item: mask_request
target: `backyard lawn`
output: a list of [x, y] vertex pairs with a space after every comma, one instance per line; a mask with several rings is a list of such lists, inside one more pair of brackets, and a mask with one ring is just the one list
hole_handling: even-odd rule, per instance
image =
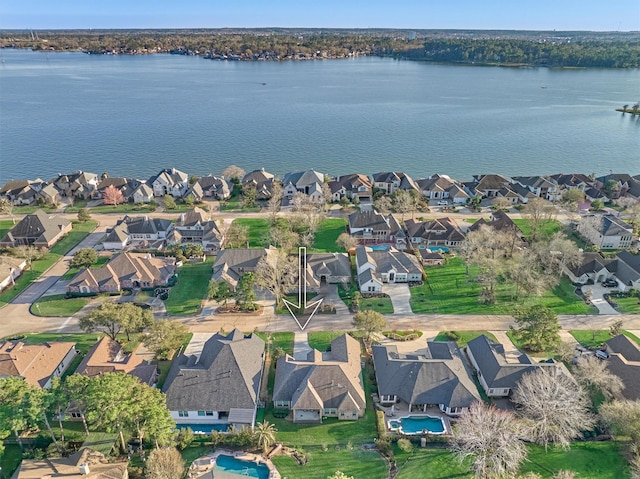
[[24, 336], [21, 340], [28, 344], [40, 344], [46, 342], [53, 342], [57, 341], [68, 342], [75, 342], [77, 351], [85, 355], [90, 349], [103, 335], [103, 334], [96, 332], [93, 333], [72, 333], [68, 334], [64, 333], [31, 333]]
[[399, 472], [395, 479], [439, 479], [450, 478], [469, 479], [473, 477], [466, 462], [464, 464], [460, 463], [448, 449], [436, 447], [420, 448], [415, 447], [411, 453], [407, 453], [394, 446], [394, 453]]
[[89, 303], [92, 298], [85, 297], [67, 298], [62, 294], [59, 295], [43, 296], [33, 303], [30, 309], [32, 315], [48, 317], [64, 317], [71, 316], [76, 313]]
[[414, 313], [429, 314], [512, 314], [515, 307], [533, 304], [542, 304], [551, 308], [558, 314], [589, 314], [595, 309], [587, 305], [573, 291], [573, 287], [567, 278], [562, 278], [559, 286], [547, 291], [540, 297], [527, 297], [514, 300], [513, 296], [514, 290], [513, 286], [507, 283], [498, 284], [496, 303], [489, 305], [482, 304], [477, 300], [481, 288], [474, 280], [476, 272], [475, 268], [470, 268], [470, 275], [467, 277], [464, 259], [454, 256], [445, 266], [426, 268], [427, 280], [423, 285], [410, 288], [411, 296], [411, 307]]
[[269, 245], [269, 236], [270, 224], [268, 219], [262, 218], [238, 218], [233, 221], [234, 224], [248, 228], [248, 237], [249, 247], [256, 248], [265, 247]]
[[[557, 232], [561, 230], [562, 226], [558, 221], [551, 219], [542, 222], [540, 226], [540, 235], [543, 237], [548, 238], [552, 236]], [[523, 233], [525, 237], [529, 238], [531, 234], [530, 220], [525, 218], [520, 219], [513, 219], [513, 221], [520, 229]]]
[[347, 220], [340, 218], [324, 218], [316, 233], [314, 243], [311, 249], [312, 252], [344, 252], [345, 250], [337, 245], [336, 242], [338, 236], [346, 231]]
[[73, 229], [53, 246], [50, 250], [39, 259], [32, 262], [31, 269], [24, 272], [15, 282], [15, 286], [7, 289], [0, 295], [0, 307], [11, 301], [23, 291], [42, 274], [87, 236], [96, 228], [97, 222], [93, 221], [89, 221], [84, 223], [78, 222], [73, 222]]
[[[299, 466], [295, 460], [288, 456], [273, 456], [272, 461], [283, 478], [325, 479], [338, 470], [357, 479], [381, 479], [387, 477], [387, 465], [377, 451], [366, 451], [357, 446], [350, 450], [343, 446], [338, 449], [331, 446], [324, 452], [321, 447], [312, 447], [304, 448], [305, 452], [309, 454], [309, 462], [304, 466]], [[415, 479], [426, 477], [419, 474]]]
[[213, 258], [209, 256], [204, 263], [185, 263], [177, 272], [178, 280], [175, 286], [170, 289], [169, 297], [165, 302], [165, 306], [169, 315], [184, 315], [197, 314], [200, 309], [202, 301], [206, 295], [209, 281], [212, 275], [212, 268]]

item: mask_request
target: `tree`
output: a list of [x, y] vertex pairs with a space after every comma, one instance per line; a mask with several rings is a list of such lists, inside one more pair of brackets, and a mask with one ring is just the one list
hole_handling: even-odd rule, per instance
[[8, 199], [3, 197], [4, 198], [0, 198], [0, 213], [10, 215], [12, 220], [13, 224], [15, 224], [15, 219], [13, 213], [13, 205]]
[[374, 209], [383, 216], [389, 214], [392, 208], [392, 204], [388, 197], [382, 196], [374, 200]]
[[530, 235], [531, 242], [535, 242], [541, 239], [542, 233], [542, 227], [553, 218], [556, 212], [555, 208], [551, 203], [544, 199], [540, 198], [533, 198], [527, 202], [522, 211], [523, 216], [528, 219], [531, 232]]
[[245, 171], [241, 168], [237, 166], [232, 164], [225, 168], [222, 172], [223, 177], [227, 178], [234, 182], [234, 183], [238, 183], [245, 175]]
[[372, 333], [383, 331], [388, 327], [388, 323], [382, 314], [376, 311], [370, 310], [363, 311], [360, 311], [353, 316], [353, 326], [360, 330], [364, 330], [367, 334], [367, 339], [370, 339]]
[[217, 295], [219, 287], [219, 283], [215, 280], [211, 279], [208, 284], [207, 294], [207, 298], [211, 300], [212, 299], [214, 299]]
[[623, 324], [624, 324], [622, 320], [616, 320], [610, 327], [610, 335], [613, 336], [618, 336], [622, 331]]
[[591, 208], [589, 209], [597, 211], [604, 209], [604, 203], [601, 199], [595, 198], [591, 203]]
[[30, 271], [32, 268], [32, 263], [42, 257], [45, 253], [44, 249], [36, 247], [32, 245], [21, 245], [13, 248], [13, 254], [17, 257], [26, 259], [27, 263], [27, 267]]
[[236, 298], [236, 305], [242, 310], [249, 310], [253, 311], [259, 308], [256, 302], [256, 294], [254, 289], [255, 283], [255, 277], [253, 273], [249, 272], [242, 275], [239, 281], [235, 296]]
[[163, 198], [163, 205], [165, 210], [171, 210], [176, 209], [177, 206], [174, 198], [170, 194], [166, 194]]
[[243, 185], [241, 194], [242, 202], [242, 208], [251, 208], [255, 207], [257, 195], [257, 191], [255, 185], [250, 183], [246, 183], [248, 184]]
[[615, 400], [601, 405], [598, 412], [601, 420], [610, 432], [616, 436], [626, 436], [630, 437], [633, 444], [640, 447], [640, 400], [631, 401], [629, 400]]
[[504, 197], [495, 197], [492, 201], [492, 205], [495, 209], [500, 210], [508, 210], [513, 206], [511, 202], [508, 198]]
[[556, 354], [561, 361], [566, 362], [571, 361], [575, 354], [576, 348], [576, 344], [572, 342], [565, 341], [561, 341], [556, 348]]
[[529, 307], [516, 310], [514, 317], [517, 327], [510, 326], [510, 328], [524, 344], [529, 351], [542, 351], [555, 348], [560, 341], [559, 331], [561, 330], [557, 316], [550, 308], [540, 305], [534, 305]]
[[354, 476], [348, 476], [342, 472], [340, 471], [336, 471], [335, 473], [330, 476], [327, 477], [327, 479], [355, 479]]
[[356, 238], [345, 232], [340, 234], [336, 240], [336, 244], [348, 252], [353, 248], [357, 246], [358, 242]]
[[122, 192], [112, 184], [105, 188], [103, 192], [103, 203], [106, 205], [113, 205], [114, 207], [124, 202], [124, 197]]
[[276, 251], [272, 251], [258, 262], [255, 273], [255, 285], [270, 292], [275, 298], [276, 304], [280, 304], [283, 297], [293, 284], [294, 279], [297, 277], [298, 266], [295, 258], [289, 256], [285, 250], [280, 249]]
[[21, 432], [33, 429], [37, 429], [38, 425], [42, 419], [43, 411], [43, 390], [27, 383], [23, 378], [16, 376], [8, 376], [0, 380], [0, 429], [5, 431], [9, 430], [14, 433], [16, 440], [22, 450], [23, 446], [21, 436]]
[[511, 399], [519, 408], [518, 413], [525, 420], [524, 429], [525, 436], [530, 440], [547, 448], [550, 443], [560, 445], [563, 449], [568, 449], [572, 440], [581, 435], [582, 431], [590, 429], [595, 422], [590, 412], [591, 401], [585, 390], [570, 377], [562, 373], [558, 374], [555, 367], [540, 367], [534, 372], [526, 374], [520, 379]]
[[254, 432], [256, 440], [258, 447], [262, 449], [263, 453], [266, 453], [269, 447], [270, 447], [275, 443], [277, 430], [274, 425], [265, 420], [265, 421], [257, 423]]
[[78, 212], [77, 217], [78, 221], [82, 222], [86, 222], [92, 219], [88, 209], [84, 208], [81, 208]]
[[283, 189], [282, 185], [278, 182], [274, 181], [271, 188], [271, 196], [267, 202], [267, 210], [271, 224], [275, 222], [277, 214], [280, 210], [282, 205], [283, 193]]
[[459, 418], [453, 430], [453, 437], [451, 443], [451, 448], [461, 461], [470, 458], [472, 462], [472, 470], [478, 478], [505, 477], [514, 477], [520, 466], [527, 456], [527, 448], [521, 440], [521, 429], [520, 424], [511, 413], [477, 402], [472, 405], [467, 412]]
[[594, 356], [581, 357], [572, 372], [577, 381], [586, 387], [591, 387], [597, 389], [604, 395], [606, 399], [611, 399], [619, 394], [625, 387], [621, 379], [616, 375], [610, 372], [607, 366], [606, 362]]
[[576, 266], [582, 261], [583, 253], [575, 242], [571, 240], [562, 232], [557, 232], [547, 244], [541, 243], [535, 249], [539, 256], [539, 262], [545, 271], [559, 279], [564, 274], [565, 268]]
[[412, 196], [409, 191], [405, 190], [396, 190], [392, 196], [391, 202], [393, 211], [397, 213], [401, 214], [401, 224], [405, 224], [404, 223], [405, 214], [415, 209], [415, 202]]
[[193, 431], [190, 427], [181, 427], [176, 437], [176, 447], [181, 451], [185, 449], [191, 445], [195, 439]]
[[561, 202], [573, 209], [575, 209], [578, 203], [585, 200], [585, 192], [579, 189], [573, 188], [571, 189], [565, 189], [562, 194], [561, 198]]
[[224, 304], [226, 307], [227, 301], [227, 300], [233, 296], [233, 293], [230, 288], [227, 282], [220, 282], [217, 293], [216, 297], [216, 301], [220, 302], [224, 300]]
[[147, 460], [145, 471], [145, 477], [149, 479], [173, 479], [182, 477], [184, 473], [185, 464], [179, 451], [174, 448], [161, 448], [152, 450]]
[[88, 268], [92, 265], [95, 264], [98, 258], [98, 255], [95, 249], [91, 248], [82, 248], [77, 251], [69, 262], [69, 266], [73, 268]]
[[246, 247], [248, 240], [248, 227], [242, 226], [235, 222], [232, 222], [226, 232], [225, 237], [225, 248], [239, 248]]
[[87, 332], [91, 332], [98, 330], [103, 332], [108, 335], [111, 339], [116, 340], [117, 335], [122, 331], [126, 333], [128, 342], [130, 339], [130, 334], [143, 331], [146, 327], [150, 326], [153, 321], [153, 314], [150, 309], [144, 309], [139, 307], [132, 303], [128, 303], [116, 304], [107, 302], [103, 302], [102, 304], [90, 312], [89, 315], [80, 318], [79, 323], [80, 328]]
[[184, 204], [188, 206], [189, 208], [193, 208], [195, 201], [193, 194], [188, 194], [184, 199]]
[[147, 331], [142, 338], [142, 342], [149, 350], [153, 351], [158, 359], [168, 359], [170, 355], [171, 351], [177, 350], [181, 345], [189, 331], [187, 326], [182, 323], [163, 319], [152, 322]]

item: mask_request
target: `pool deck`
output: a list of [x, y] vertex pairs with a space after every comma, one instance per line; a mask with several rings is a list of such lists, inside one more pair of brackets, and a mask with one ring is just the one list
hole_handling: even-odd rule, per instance
[[[221, 449], [217, 449], [212, 453], [194, 460], [189, 469], [187, 478], [196, 479], [205, 475], [215, 466], [215, 460], [219, 455], [231, 456], [243, 461], [266, 465], [269, 470], [269, 479], [281, 479], [281, 475], [276, 469], [271, 460], [267, 459], [260, 455], [241, 451], [234, 451]], [[239, 473], [237, 477], [242, 477]]]
[[[389, 420], [398, 420], [404, 417], [413, 416], [429, 416], [439, 418], [443, 420], [445, 430], [444, 433], [433, 435], [451, 435], [452, 433], [451, 418], [442, 412], [436, 407], [430, 407], [425, 411], [410, 411], [407, 403], [402, 402], [391, 407], [385, 407], [380, 405], [379, 403], [375, 404], [375, 408], [385, 411], [385, 424], [389, 433], [402, 435], [398, 431], [389, 429]], [[418, 434], [408, 434], [411, 435], [420, 435]]]

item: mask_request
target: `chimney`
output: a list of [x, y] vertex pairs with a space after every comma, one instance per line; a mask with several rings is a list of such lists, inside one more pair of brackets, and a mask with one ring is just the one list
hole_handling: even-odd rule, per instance
[[90, 472], [89, 464], [87, 463], [82, 463], [78, 466], [80, 474], [84, 475], [88, 475]]

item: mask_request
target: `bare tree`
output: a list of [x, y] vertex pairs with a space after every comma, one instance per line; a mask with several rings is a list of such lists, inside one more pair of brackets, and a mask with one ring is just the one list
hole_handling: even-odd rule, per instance
[[278, 305], [284, 296], [291, 288], [297, 277], [298, 270], [295, 257], [289, 256], [285, 250], [280, 249], [276, 251], [272, 251], [258, 262], [255, 273], [255, 285], [272, 293], [276, 300]]
[[146, 464], [145, 477], [151, 479], [175, 479], [183, 476], [185, 465], [181, 455], [177, 449], [172, 448], [161, 448], [155, 449], [150, 453]]
[[576, 349], [576, 345], [572, 342], [562, 341], [557, 345], [556, 350], [556, 354], [559, 359], [564, 362], [568, 362], [574, 357]]
[[36, 247], [32, 245], [21, 245], [13, 248], [13, 254], [17, 257], [26, 259], [27, 263], [27, 269], [32, 270], [32, 262], [42, 257], [45, 253], [44, 249]]
[[549, 274], [560, 278], [564, 272], [566, 267], [572, 267], [578, 265], [582, 260], [583, 254], [575, 242], [567, 238], [565, 234], [561, 232], [557, 232], [546, 245], [538, 249], [540, 258], [540, 263]]
[[606, 399], [611, 399], [621, 393], [625, 386], [621, 379], [616, 375], [610, 372], [605, 361], [600, 360], [594, 356], [580, 358], [573, 371], [574, 377], [582, 384], [586, 387], [592, 387], [597, 389], [602, 392]]
[[15, 224], [15, 219], [13, 213], [13, 204], [6, 198], [0, 198], [0, 213], [10, 215], [12, 220], [13, 224]]
[[621, 320], [617, 320], [610, 326], [609, 331], [611, 336], [617, 336], [621, 334], [624, 322]]
[[601, 405], [598, 412], [601, 420], [610, 432], [616, 436], [628, 436], [635, 445], [640, 447], [640, 400], [631, 401], [627, 400], [615, 400]]
[[227, 167], [222, 171], [222, 175], [226, 178], [237, 181], [242, 179], [245, 175], [245, 171], [238, 166], [232, 164]]
[[541, 228], [556, 215], [555, 207], [551, 203], [544, 199], [540, 198], [533, 198], [527, 202], [522, 211], [523, 216], [529, 220], [531, 232], [531, 242], [537, 242], [541, 237]]
[[511, 413], [479, 402], [472, 405], [467, 413], [462, 415], [454, 427], [451, 448], [461, 461], [470, 458], [472, 462], [472, 469], [477, 478], [491, 478], [514, 477], [527, 455], [526, 447], [521, 439], [521, 424]]
[[357, 239], [352, 236], [348, 233], [345, 232], [340, 234], [337, 239], [336, 242], [337, 245], [343, 248], [348, 252], [358, 244]]
[[393, 195], [391, 203], [393, 211], [397, 213], [401, 214], [401, 224], [405, 224], [404, 223], [405, 214], [415, 209], [415, 202], [412, 196], [409, 191], [403, 190], [396, 190]]
[[121, 191], [113, 185], [109, 185], [108, 187], [104, 189], [103, 194], [103, 203], [106, 205], [111, 205], [115, 206], [120, 204], [124, 202], [124, 197], [122, 191]]
[[374, 209], [379, 213], [385, 216], [391, 212], [392, 206], [391, 202], [388, 197], [384, 196], [374, 200]]
[[492, 201], [492, 206], [499, 210], [507, 210], [511, 208], [513, 206], [511, 201], [508, 198], [504, 197], [495, 197]]
[[511, 400], [519, 406], [519, 415], [525, 420], [524, 431], [527, 438], [547, 448], [550, 443], [559, 445], [565, 449], [569, 448], [572, 439], [580, 436], [582, 431], [591, 428], [595, 422], [590, 412], [591, 402], [589, 397], [585, 390], [571, 378], [561, 373], [554, 367], [540, 367], [535, 372], [526, 374], [521, 378]]
[[248, 239], [248, 227], [242, 226], [240, 224], [233, 222], [227, 229], [225, 236], [225, 247], [230, 248], [242, 248], [246, 246]]
[[271, 192], [271, 196], [267, 203], [267, 212], [268, 212], [271, 224], [274, 224], [277, 214], [280, 210], [282, 205], [283, 193], [283, 188], [279, 182], [274, 182], [272, 188]]

